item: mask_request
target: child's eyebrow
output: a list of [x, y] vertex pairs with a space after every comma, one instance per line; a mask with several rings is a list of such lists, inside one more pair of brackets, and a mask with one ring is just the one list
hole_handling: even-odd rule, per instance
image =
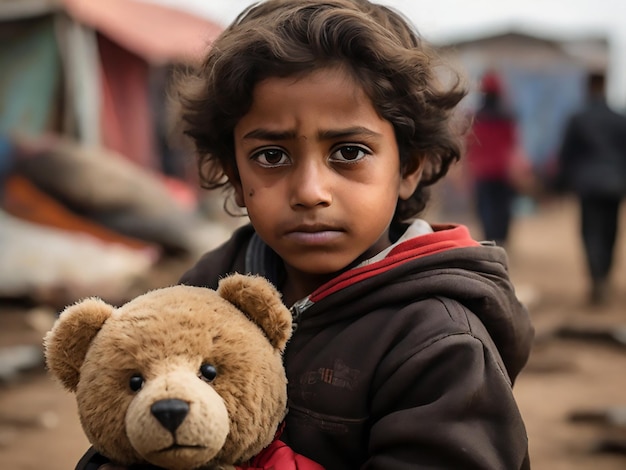
[[[356, 126], [343, 129], [321, 130], [317, 133], [318, 140], [330, 140], [334, 139], [358, 136], [363, 137], [379, 137], [382, 135], [363, 126]], [[251, 131], [243, 136], [243, 140], [265, 140], [274, 141], [289, 140], [297, 138], [297, 134], [295, 130], [279, 131], [275, 131], [259, 128]]]
[[266, 129], [259, 128], [251, 131], [244, 135], [243, 138], [245, 140], [269, 140], [273, 141], [278, 140], [288, 140], [296, 138], [296, 133], [294, 130], [282, 131], [274, 131]]
[[361, 137], [381, 137], [381, 134], [362, 126], [357, 126], [343, 129], [323, 130], [318, 133], [318, 140], [329, 140], [341, 138], [352, 137], [358, 136]]

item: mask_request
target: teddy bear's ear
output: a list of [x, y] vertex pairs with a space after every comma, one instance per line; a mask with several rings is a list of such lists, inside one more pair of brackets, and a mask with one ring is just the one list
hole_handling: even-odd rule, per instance
[[44, 350], [48, 369], [55, 375], [67, 390], [75, 392], [79, 379], [81, 366], [91, 342], [113, 311], [114, 307], [97, 298], [88, 298], [68, 307], [62, 312], [52, 328], [46, 335], [44, 339]]
[[217, 291], [219, 295], [242, 311], [264, 331], [271, 344], [282, 352], [292, 332], [292, 319], [291, 314], [282, 301], [280, 294], [271, 283], [261, 276], [256, 276], [237, 274], [233, 274], [220, 280]]

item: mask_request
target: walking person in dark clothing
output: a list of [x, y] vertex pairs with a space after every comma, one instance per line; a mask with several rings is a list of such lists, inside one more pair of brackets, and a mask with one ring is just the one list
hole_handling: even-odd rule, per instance
[[180, 84], [183, 123], [197, 150], [201, 180], [206, 188], [230, 187], [233, 202], [248, 213], [250, 224], [238, 229], [224, 245], [204, 255], [180, 280], [184, 284], [211, 287], [230, 272], [264, 275], [279, 289], [294, 318], [295, 329], [283, 357], [288, 379], [289, 408], [281, 440], [329, 470], [416, 470], [421, 469], [512, 470], [529, 469], [528, 439], [512, 388], [529, 355], [534, 331], [527, 311], [517, 298], [509, 274], [504, 249], [474, 240], [465, 226], [432, 224], [418, 217], [426, 208], [429, 188], [447, 174], [449, 167], [461, 157], [464, 136], [456, 121], [456, 110], [466, 91], [461, 81], [440, 82], [437, 56], [402, 15], [387, 7], [364, 0], [268, 0], [245, 10], [213, 44], [203, 65]]
[[556, 185], [558, 189], [569, 191], [577, 196], [580, 206], [580, 231], [587, 264], [590, 286], [590, 303], [601, 304], [607, 301], [610, 295], [610, 284], [609, 279], [614, 257], [614, 249], [618, 231], [620, 203], [626, 195], [626, 116], [613, 111], [608, 105], [605, 96], [605, 78], [603, 74], [590, 74], [588, 82], [588, 101], [585, 107], [571, 117], [567, 125], [559, 155]]

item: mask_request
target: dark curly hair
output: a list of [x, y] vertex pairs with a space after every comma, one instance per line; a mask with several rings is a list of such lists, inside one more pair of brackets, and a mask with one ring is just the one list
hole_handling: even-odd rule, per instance
[[250, 108], [255, 85], [266, 78], [303, 75], [324, 67], [340, 66], [349, 72], [363, 88], [381, 117], [391, 123], [395, 131], [403, 174], [424, 165], [423, 177], [414, 194], [407, 200], [399, 200], [393, 221], [397, 223], [410, 219], [424, 210], [429, 196], [428, 188], [446, 174], [451, 164], [460, 158], [463, 146], [463, 130], [455, 125], [454, 110], [467, 92], [458, 73], [442, 75], [434, 49], [424, 42], [408, 20], [391, 8], [364, 0], [268, 0], [253, 5], [242, 12], [212, 44], [202, 65], [180, 77], [177, 90], [184, 134], [191, 138], [197, 152], [200, 181], [203, 188], [212, 189], [230, 186], [225, 169], [237, 175], [233, 131], [238, 121]]

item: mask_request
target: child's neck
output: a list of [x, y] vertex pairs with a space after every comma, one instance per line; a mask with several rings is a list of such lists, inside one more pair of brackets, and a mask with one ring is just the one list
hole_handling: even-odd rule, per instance
[[317, 274], [305, 273], [286, 266], [286, 273], [285, 280], [280, 288], [283, 297], [283, 301], [286, 306], [290, 307], [296, 302], [308, 296], [319, 287], [337, 275], [337, 273], [327, 274]]
[[293, 268], [285, 263], [285, 279], [279, 289], [282, 293], [284, 304], [290, 307], [296, 302], [307, 297], [322, 285], [344, 272], [358, 265], [362, 262], [372, 257], [391, 245], [389, 238], [389, 233], [387, 229], [383, 234], [378, 241], [351, 263], [340, 270], [332, 273], [322, 274], [309, 273]]

